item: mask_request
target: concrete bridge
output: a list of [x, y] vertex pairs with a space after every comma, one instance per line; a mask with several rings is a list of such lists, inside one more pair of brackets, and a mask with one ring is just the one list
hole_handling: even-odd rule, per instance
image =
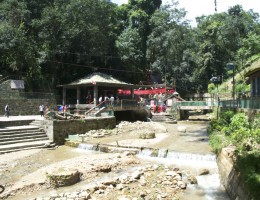
[[173, 110], [174, 108], [177, 112], [177, 119], [181, 120], [185, 120], [189, 118], [189, 111], [198, 111], [196, 110], [205, 111], [211, 111], [215, 105], [216, 107], [218, 103], [217, 102], [207, 101], [178, 101], [173, 104]]

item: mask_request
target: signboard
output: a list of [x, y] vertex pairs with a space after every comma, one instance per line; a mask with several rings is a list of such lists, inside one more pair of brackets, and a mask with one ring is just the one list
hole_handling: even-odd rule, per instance
[[11, 80], [11, 89], [24, 89], [24, 81], [22, 80]]
[[167, 106], [171, 107], [173, 104], [173, 99], [168, 99], [167, 102]]

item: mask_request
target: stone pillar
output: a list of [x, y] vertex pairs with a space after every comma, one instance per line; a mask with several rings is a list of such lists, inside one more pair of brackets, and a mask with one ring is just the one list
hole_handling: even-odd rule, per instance
[[94, 91], [93, 89], [94, 93], [94, 96], [93, 94], [94, 100], [94, 106], [96, 106], [98, 101], [98, 86], [96, 85], [94, 85]]
[[63, 95], [62, 104], [65, 105], [66, 105], [66, 88], [63, 87]]
[[77, 104], [81, 103], [80, 102], [80, 98], [81, 94], [80, 95], [81, 92], [79, 87], [77, 87]]

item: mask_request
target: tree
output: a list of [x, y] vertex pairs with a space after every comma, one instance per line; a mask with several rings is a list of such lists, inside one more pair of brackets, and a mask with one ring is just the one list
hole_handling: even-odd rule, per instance
[[[186, 92], [191, 89], [188, 89], [191, 84], [190, 74], [192, 67], [194, 67], [192, 59], [192, 54], [190, 50], [189, 50], [192, 46], [193, 42], [192, 41], [193, 36], [188, 26], [186, 26], [187, 22], [184, 20], [185, 12], [184, 10], [179, 10], [166, 6], [155, 12], [150, 21], [152, 29], [152, 33], [149, 35], [147, 43], [148, 45], [147, 53], [147, 57], [150, 63], [151, 70], [159, 72], [167, 83], [173, 85], [175, 79], [179, 84], [179, 91]], [[180, 85], [186, 85], [186, 87], [180, 87]]]
[[26, 74], [26, 76], [31, 77], [39, 72], [39, 67], [36, 52], [38, 47], [28, 33], [26, 26], [29, 20], [29, 11], [26, 2], [22, 1], [12, 0], [7, 0], [0, 4], [0, 45], [0, 61], [2, 65], [3, 73], [6, 75], [13, 74], [22, 75]]

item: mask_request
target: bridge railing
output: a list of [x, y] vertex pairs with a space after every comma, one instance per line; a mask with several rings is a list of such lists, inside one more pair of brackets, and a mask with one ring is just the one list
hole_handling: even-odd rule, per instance
[[177, 107], [189, 107], [193, 106], [194, 107], [213, 106], [221, 106], [219, 107], [234, 109], [232, 108], [250, 109], [260, 109], [260, 97], [252, 97], [244, 99], [240, 99], [220, 100], [219, 102], [215, 100], [216, 101], [184, 101], [176, 102], [175, 105]]
[[250, 109], [260, 109], [260, 97], [250, 97], [252, 98], [242, 99], [228, 100], [220, 101], [220, 106], [224, 108], [233, 108]]
[[213, 101], [178, 101], [180, 102], [176, 102], [176, 106], [178, 107], [185, 106], [195, 106], [197, 107], [202, 106], [200, 107], [207, 106], [212, 106], [217, 105], [217, 102]]

